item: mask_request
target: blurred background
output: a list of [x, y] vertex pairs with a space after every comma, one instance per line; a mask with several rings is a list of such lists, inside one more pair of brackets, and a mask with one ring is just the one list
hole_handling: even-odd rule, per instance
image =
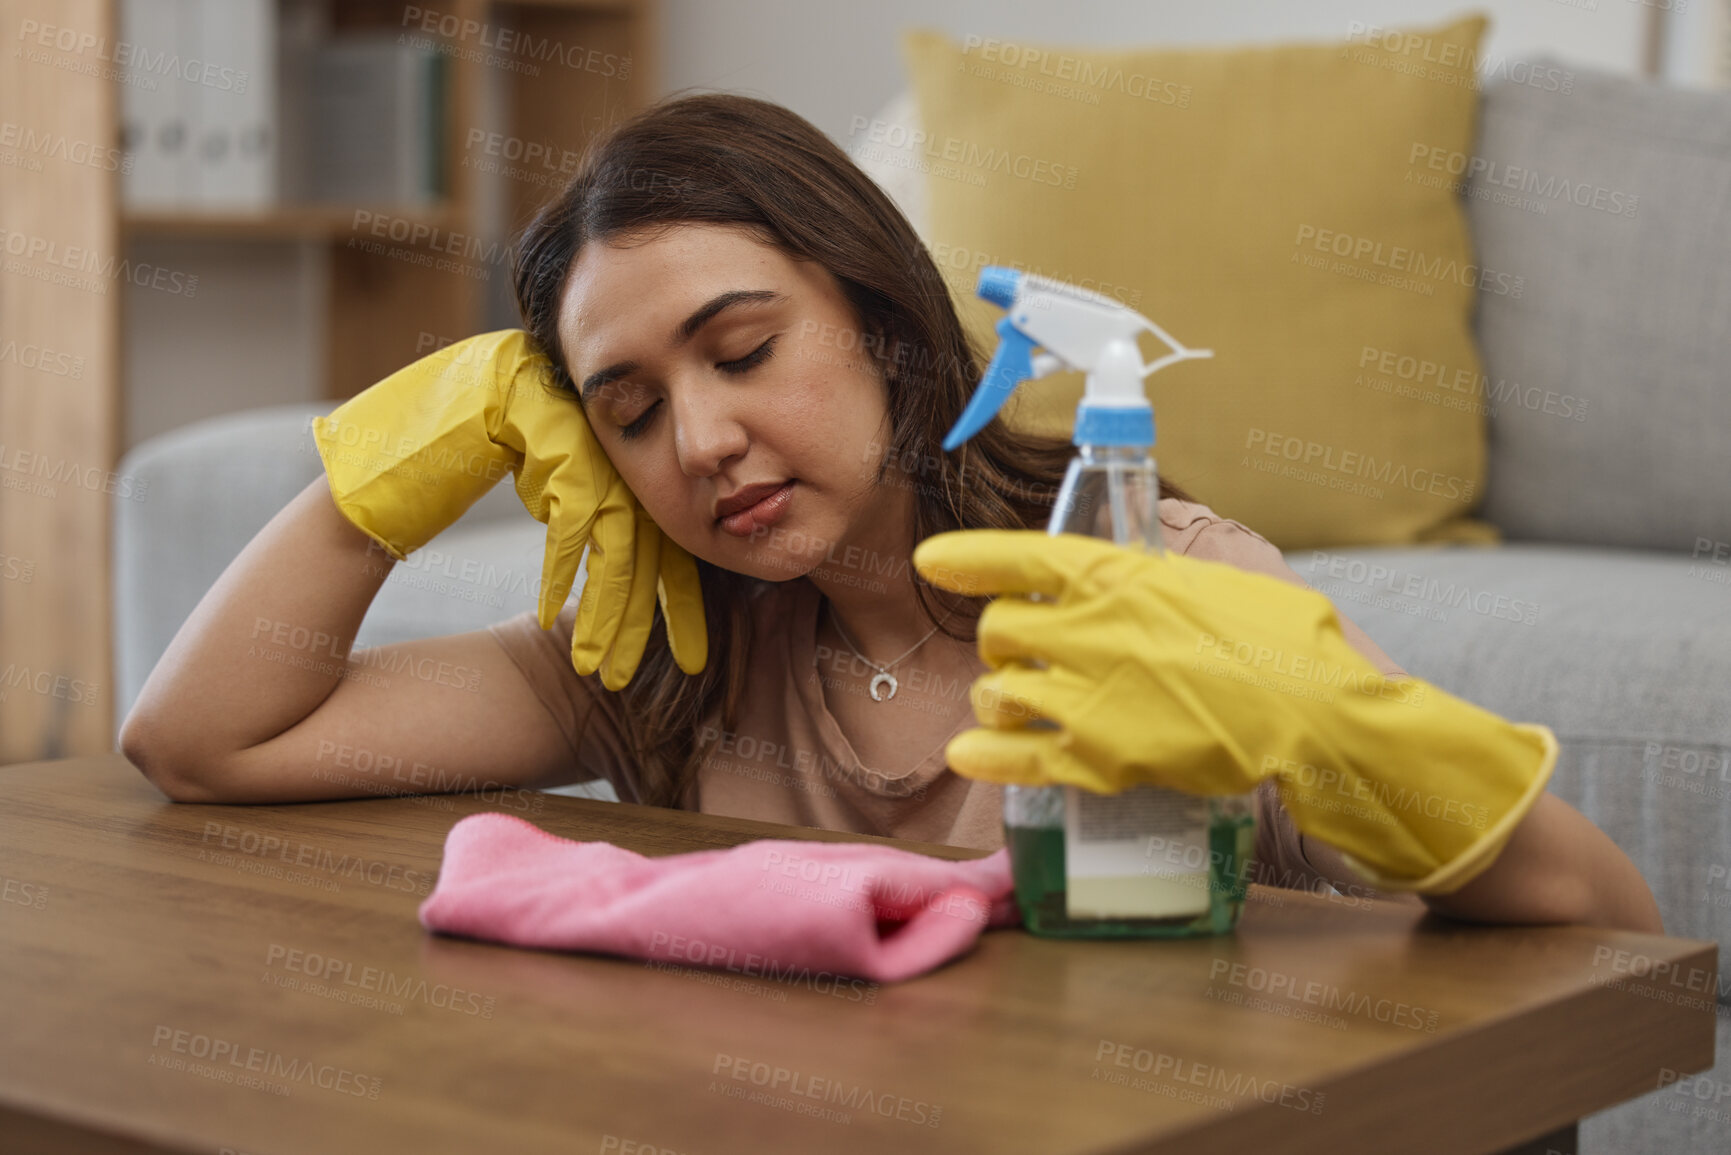
[[[420, 6], [388, 0], [0, 0], [5, 46], [0, 111], [0, 343], [0, 763], [111, 749], [116, 712], [112, 512], [118, 501], [149, 502], [148, 479], [118, 472], [123, 455], [143, 442], [224, 414], [344, 398], [427, 351], [472, 333], [517, 323], [508, 287], [511, 234], [571, 172], [585, 140], [612, 121], [677, 88], [730, 89], [788, 104], [848, 149], [908, 82], [896, 37], [906, 26], [1085, 47], [1243, 45], [1294, 39], [1340, 40], [1367, 27], [1435, 23], [1461, 11], [1445, 1], [1123, 0], [1058, 4], [891, 0], [862, 4], [777, 0], [436, 0]], [[1499, 0], [1478, 6], [1492, 17], [1487, 60], [1554, 54], [1579, 65], [1701, 89], [1725, 83], [1731, 59], [1731, 0]]]

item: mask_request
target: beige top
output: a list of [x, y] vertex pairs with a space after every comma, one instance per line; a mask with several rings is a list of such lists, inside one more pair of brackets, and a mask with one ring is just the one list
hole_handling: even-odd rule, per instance
[[[904, 771], [884, 772], [864, 767], [825, 702], [815, 658], [820, 591], [804, 577], [767, 586], [755, 607], [750, 676], [741, 703], [739, 726], [712, 748], [697, 777], [699, 812], [986, 849], [1003, 846], [1000, 786], [955, 775], [944, 762], [948, 738], [975, 723], [967, 692], [930, 696], [956, 719], [946, 736]], [[573, 782], [606, 778], [625, 802], [641, 799], [620, 714], [622, 699], [602, 686], [597, 675], [579, 676], [569, 660], [575, 612], [572, 602], [545, 632], [531, 611], [490, 627], [566, 737], [573, 754]], [[1235, 520], [1220, 518], [1204, 505], [1167, 498], [1158, 503], [1167, 550], [1270, 575], [1308, 587], [1273, 544]], [[1303, 856], [1297, 834], [1269, 781], [1257, 793], [1256, 877], [1267, 884], [1316, 888], [1321, 879]], [[1404, 672], [1355, 625], [1342, 616], [1344, 636], [1387, 677]], [[977, 673], [988, 669], [976, 656]]]

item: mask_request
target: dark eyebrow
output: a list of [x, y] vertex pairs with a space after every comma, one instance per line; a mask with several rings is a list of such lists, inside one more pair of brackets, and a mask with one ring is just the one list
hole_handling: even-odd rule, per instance
[[[740, 289], [723, 292], [710, 299], [679, 324], [669, 340], [669, 348], [677, 348], [687, 343], [712, 318], [729, 307], [744, 303], [782, 303], [789, 299], [786, 294], [771, 290], [746, 290]], [[598, 391], [615, 380], [637, 370], [641, 366], [635, 361], [623, 361], [598, 371], [585, 379], [581, 388], [581, 399], [586, 403]]]

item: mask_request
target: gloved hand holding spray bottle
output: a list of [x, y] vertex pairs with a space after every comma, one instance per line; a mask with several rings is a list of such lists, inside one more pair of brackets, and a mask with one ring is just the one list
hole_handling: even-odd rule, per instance
[[[1347, 867], [1378, 889], [1451, 895], [1486, 873], [1545, 792], [1560, 750], [1548, 725], [1514, 722], [1412, 676], [1386, 677], [1344, 637], [1341, 618], [1327, 597], [1309, 587], [1213, 561], [1151, 551], [1157, 526], [1149, 412], [1134, 383], [1139, 375], [1193, 354], [1117, 303], [1007, 270], [987, 269], [981, 294], [1013, 308], [998, 330], [1007, 340], [946, 450], [988, 422], [1018, 381], [1069, 363], [1091, 372], [1074, 439], [1082, 447], [1058, 499], [1052, 530], [957, 530], [930, 536], [913, 551], [915, 569], [940, 588], [996, 598], [979, 619], [979, 653], [993, 669], [973, 684], [977, 726], [952, 738], [945, 755], [955, 773], [1006, 787], [1006, 826], [1019, 902], [1029, 929], [1041, 934], [1109, 936], [1195, 934], [1230, 930], [1241, 908], [1253, 835], [1250, 793], [1268, 780], [1298, 831], [1336, 847]], [[1175, 352], [1145, 368], [1128, 338], [1146, 324]], [[1206, 650], [1242, 666], [1211, 671], [1196, 658]], [[1179, 791], [1191, 810], [1161, 795], [1136, 795], [1147, 786]], [[1034, 340], [1047, 343], [1053, 357], [1029, 358]], [[1029, 713], [1059, 725], [1034, 727]]]
[[[1254, 836], [1252, 794], [1201, 796], [1145, 784], [1107, 795], [1071, 785], [1004, 785], [1004, 821], [1024, 923], [1034, 933], [1078, 937], [1173, 937], [1231, 931], [1243, 906]], [[989, 265], [980, 272], [978, 295], [1009, 311], [995, 327], [1001, 341], [977, 391], [942, 445], [953, 451], [992, 420], [1020, 382], [1066, 368], [1088, 374], [1072, 437], [1080, 452], [1070, 461], [1047, 531], [1095, 536], [1134, 550], [1162, 552], [1153, 414], [1142, 385], [1145, 376], [1183, 360], [1212, 357], [1212, 350], [1187, 349], [1150, 320], [1109, 297], [1015, 269]], [[1173, 351], [1144, 365], [1136, 338], [1146, 329]]]

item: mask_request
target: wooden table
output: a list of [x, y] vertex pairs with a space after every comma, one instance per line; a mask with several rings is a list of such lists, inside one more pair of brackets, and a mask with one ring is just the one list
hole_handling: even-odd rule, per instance
[[[1451, 924], [1413, 908], [1257, 888], [1236, 936], [1175, 942], [1091, 943], [1038, 939], [1019, 930], [988, 932], [970, 955], [917, 980], [881, 987], [855, 980], [782, 981], [600, 956], [529, 951], [426, 933], [415, 920], [452, 824], [467, 813], [503, 809], [565, 837], [606, 840], [652, 855], [728, 845], [760, 836], [844, 840], [832, 833], [535, 793], [405, 797], [280, 806], [174, 805], [117, 755], [0, 767], [0, 1147], [7, 1151], [308, 1153], [591, 1152], [642, 1155], [785, 1151], [1172, 1152], [1471, 1152], [1573, 1150], [1574, 1120], [1713, 1064], [1713, 1006], [1683, 992], [1714, 989], [1715, 944], [1585, 928], [1491, 928]], [[971, 851], [902, 842], [907, 848], [958, 859]]]

